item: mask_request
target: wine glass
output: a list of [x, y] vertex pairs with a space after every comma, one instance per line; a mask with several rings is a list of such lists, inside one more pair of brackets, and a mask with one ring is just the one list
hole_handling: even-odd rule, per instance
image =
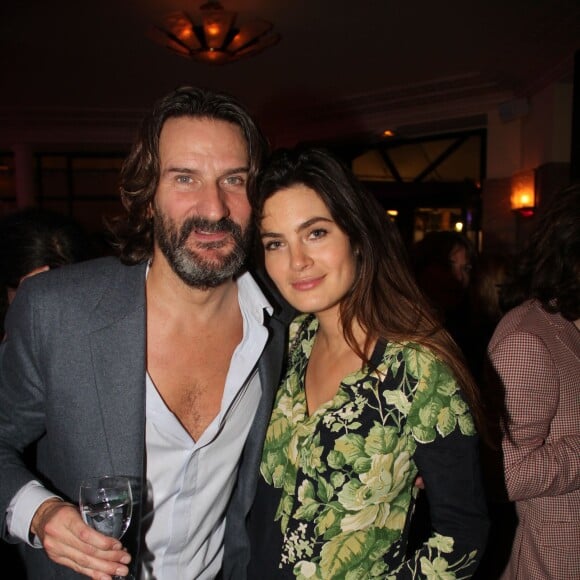
[[[82, 517], [86, 524], [105, 535], [119, 539], [123, 536], [130, 524], [133, 504], [130, 478], [123, 476], [100, 476], [87, 479], [81, 482], [79, 493], [79, 504]], [[114, 576], [113, 579], [126, 580], [120, 576]]]

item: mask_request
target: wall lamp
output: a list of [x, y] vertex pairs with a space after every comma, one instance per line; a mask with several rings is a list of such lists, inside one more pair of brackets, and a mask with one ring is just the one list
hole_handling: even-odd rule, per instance
[[529, 217], [533, 216], [536, 208], [535, 191], [535, 170], [530, 170], [517, 173], [512, 176], [511, 185], [510, 208], [524, 217]]

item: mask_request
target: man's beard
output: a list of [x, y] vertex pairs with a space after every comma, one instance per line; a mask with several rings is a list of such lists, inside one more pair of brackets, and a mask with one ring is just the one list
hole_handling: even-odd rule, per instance
[[[156, 205], [154, 220], [154, 229], [155, 237], [160, 248], [174, 272], [189, 286], [202, 289], [217, 287], [240, 272], [245, 262], [250, 245], [250, 228], [243, 229], [229, 218], [224, 218], [216, 222], [195, 216], [186, 219], [180, 228], [167, 216], [160, 212]], [[230, 243], [228, 239], [221, 241], [204, 243], [197, 240], [195, 248], [191, 249], [186, 245], [191, 232], [196, 229], [206, 232], [229, 232], [234, 243], [234, 247], [229, 254], [207, 259], [195, 251], [198, 247], [200, 251], [218, 249]]]

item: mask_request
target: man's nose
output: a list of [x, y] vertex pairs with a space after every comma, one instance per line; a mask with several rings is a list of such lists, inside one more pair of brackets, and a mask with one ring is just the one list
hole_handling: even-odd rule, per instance
[[196, 204], [197, 208], [197, 214], [205, 218], [213, 221], [217, 221], [230, 215], [229, 207], [227, 203], [227, 199], [225, 194], [218, 184], [212, 183], [207, 183], [198, 193], [198, 199]]

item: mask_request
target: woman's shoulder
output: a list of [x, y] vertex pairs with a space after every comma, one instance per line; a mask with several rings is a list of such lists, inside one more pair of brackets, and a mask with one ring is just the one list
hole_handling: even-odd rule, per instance
[[383, 362], [388, 365], [394, 360], [398, 360], [405, 364], [407, 371], [416, 377], [420, 377], [436, 368], [439, 373], [444, 372], [450, 373], [451, 372], [447, 364], [433, 352], [430, 348], [416, 342], [407, 341], [409, 342], [388, 342], [384, 343]]
[[488, 345], [488, 351], [493, 358], [499, 352], [509, 349], [515, 350], [522, 354], [526, 348], [533, 349], [540, 348], [543, 344], [545, 349], [550, 350], [555, 341], [557, 342], [556, 336], [567, 329], [573, 329], [572, 336], [576, 334], [573, 323], [566, 320], [559, 312], [548, 312], [538, 300], [528, 300], [505, 314], [498, 324]]
[[432, 350], [420, 344], [410, 343], [388, 343], [384, 349], [383, 370], [385, 378], [383, 382], [383, 395], [385, 399], [407, 415], [407, 425], [418, 442], [425, 443], [434, 441], [438, 435], [445, 437], [458, 428], [465, 435], [475, 435], [473, 420], [455, 377], [446, 363], [436, 356]]

